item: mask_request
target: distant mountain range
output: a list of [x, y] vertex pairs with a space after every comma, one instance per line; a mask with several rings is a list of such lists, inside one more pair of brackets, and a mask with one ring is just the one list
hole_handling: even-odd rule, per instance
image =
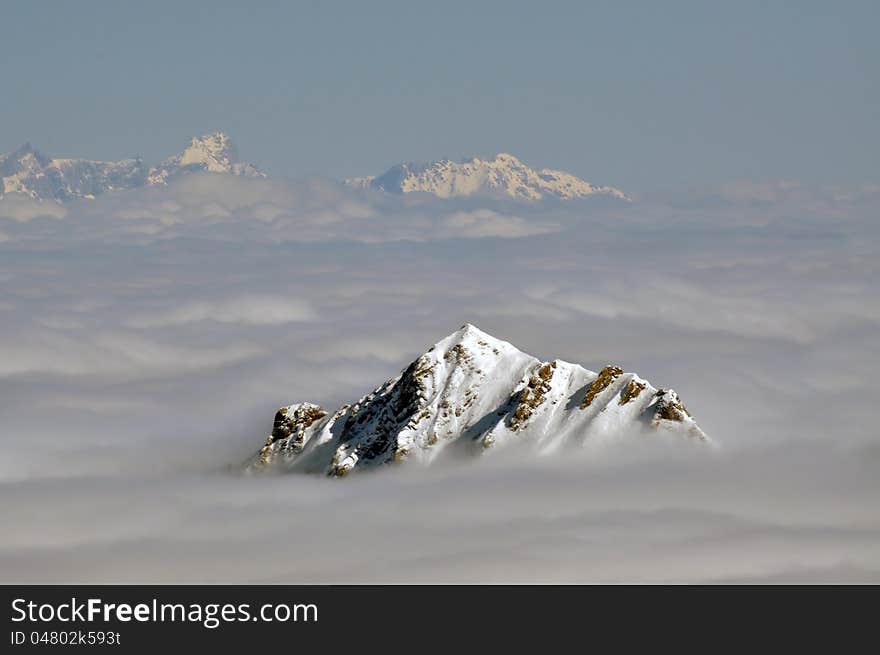
[[216, 132], [192, 140], [184, 150], [154, 166], [147, 166], [140, 158], [115, 161], [94, 161], [82, 159], [53, 159], [36, 150], [28, 143], [11, 153], [0, 156], [0, 194], [21, 193], [38, 200], [65, 201], [78, 198], [93, 198], [106, 192], [166, 184], [180, 175], [199, 171], [256, 177], [266, 176], [253, 165], [238, 162], [236, 150], [226, 133]]
[[[150, 167], [138, 158], [114, 161], [50, 158], [34, 148], [28, 143], [11, 153], [0, 156], [0, 194], [21, 193], [38, 200], [66, 201], [79, 198], [94, 198], [107, 192], [167, 184], [179, 176], [194, 172], [206, 172], [251, 177], [266, 177], [256, 166], [238, 161], [236, 149], [227, 134], [216, 132], [192, 140], [182, 152]], [[456, 198], [480, 195], [530, 201], [552, 198], [566, 200], [600, 195], [627, 201], [627, 195], [611, 186], [596, 186], [569, 173], [551, 169], [532, 169], [512, 155], [502, 153], [491, 159], [472, 158], [461, 162], [442, 160], [424, 164], [405, 163], [394, 166], [380, 176], [352, 178], [343, 181], [349, 187], [371, 189], [396, 194], [419, 192], [431, 194], [441, 198]]]
[[395, 462], [432, 462], [443, 452], [475, 456], [516, 442], [543, 450], [573, 445], [601, 444], [630, 434], [653, 438], [665, 433], [689, 441], [709, 441], [673, 389], [659, 389], [635, 374], [610, 364], [597, 373], [561, 360], [544, 362], [468, 324], [434, 345], [397, 375], [358, 400], [332, 412], [308, 402], [282, 407], [275, 415], [272, 431], [262, 448], [245, 467], [251, 472], [271, 470], [325, 473], [331, 477]]
[[459, 162], [441, 160], [423, 164], [408, 163], [395, 165], [378, 177], [350, 178], [345, 181], [347, 185], [362, 188], [371, 188], [393, 193], [425, 192], [442, 198], [465, 197], [480, 194], [496, 195], [524, 200], [538, 200], [548, 197], [567, 200], [597, 195], [605, 195], [623, 200], [627, 199], [623, 192], [611, 186], [596, 186], [569, 173], [551, 169], [534, 170], [512, 155], [501, 153], [490, 159], [473, 158]]

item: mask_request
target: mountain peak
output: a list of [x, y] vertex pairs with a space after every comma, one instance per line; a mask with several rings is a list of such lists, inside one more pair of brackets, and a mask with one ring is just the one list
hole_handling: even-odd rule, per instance
[[0, 174], [6, 175], [5, 170], [14, 166], [27, 158], [38, 162], [42, 165], [46, 165], [49, 161], [47, 157], [41, 153], [29, 142], [26, 142], [15, 150], [5, 155], [0, 155]]
[[270, 468], [342, 476], [353, 470], [409, 460], [430, 463], [445, 452], [477, 455], [500, 446], [519, 444], [545, 451], [564, 446], [592, 446], [634, 435], [652, 437], [667, 434], [703, 442], [708, 440], [673, 390], [657, 389], [641, 377], [610, 364], [597, 373], [561, 360], [543, 362], [467, 323], [419, 356], [397, 375], [358, 400], [331, 413], [312, 403], [296, 403], [282, 408], [276, 413], [271, 435], [247, 468], [253, 472]]
[[182, 173], [200, 171], [256, 177], [262, 177], [266, 175], [252, 165], [239, 163], [237, 149], [229, 137], [223, 132], [219, 131], [192, 138], [190, 144], [179, 154], [169, 158], [149, 171], [148, 184], [165, 184], [173, 177]]
[[523, 163], [517, 157], [509, 153], [502, 152], [497, 154], [494, 159], [494, 161], [499, 162], [509, 162], [518, 164]]
[[495, 338], [481, 330], [474, 324], [468, 322], [463, 324], [460, 328], [446, 338], [455, 337], [462, 339], [467, 338], [479, 338], [481, 337], [494, 340]]
[[522, 200], [538, 200], [548, 197], [567, 200], [595, 195], [606, 195], [627, 201], [623, 192], [612, 187], [596, 186], [569, 173], [550, 169], [534, 170], [512, 154], [500, 153], [491, 159], [473, 158], [455, 162], [445, 159], [427, 163], [408, 163], [395, 165], [378, 177], [346, 179], [346, 184], [359, 188], [368, 187], [392, 193], [425, 192], [442, 198], [461, 197], [482, 194], [507, 196]]
[[489, 335], [481, 330], [475, 325], [471, 323], [467, 322], [462, 325], [456, 333], [463, 335], [473, 335], [494, 338]]
[[181, 165], [204, 164], [210, 172], [229, 172], [233, 164], [237, 162], [237, 151], [230, 138], [225, 133], [219, 131], [198, 137], [193, 137], [190, 144], [179, 156]]
[[465, 323], [460, 328], [434, 344], [423, 356], [443, 356], [457, 348], [465, 348], [475, 351], [491, 352], [496, 355], [502, 352], [520, 352], [511, 344], [501, 340], [481, 330], [472, 323]]
[[191, 138], [193, 143], [200, 142], [200, 143], [213, 142], [222, 145], [231, 144], [231, 140], [228, 134], [221, 130], [217, 130], [201, 136]]

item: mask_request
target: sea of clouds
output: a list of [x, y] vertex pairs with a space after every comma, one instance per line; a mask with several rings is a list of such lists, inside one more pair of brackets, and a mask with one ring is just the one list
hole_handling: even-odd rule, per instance
[[[791, 183], [738, 183], [714, 189], [682, 189], [626, 203], [603, 201], [525, 204], [489, 199], [449, 200], [347, 189], [329, 180], [245, 179], [205, 174], [188, 176], [169, 186], [113, 194], [61, 206], [10, 195], [0, 200], [0, 566], [2, 582], [828, 581], [880, 581], [880, 436], [875, 409], [880, 352], [880, 187], [810, 188]], [[605, 453], [536, 458], [511, 451], [465, 464], [427, 469], [396, 469], [339, 480], [305, 476], [242, 477], [237, 465], [262, 445], [278, 406], [306, 399], [330, 407], [357, 399], [466, 321], [543, 359], [558, 357], [596, 370], [611, 362], [677, 391], [718, 449], [627, 441]]]

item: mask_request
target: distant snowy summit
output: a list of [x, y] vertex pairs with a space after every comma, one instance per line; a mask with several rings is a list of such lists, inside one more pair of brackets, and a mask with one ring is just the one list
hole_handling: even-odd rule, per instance
[[114, 161], [93, 161], [81, 159], [51, 159], [27, 144], [15, 151], [0, 157], [0, 194], [21, 193], [38, 200], [64, 201], [77, 198], [91, 198], [110, 191], [166, 184], [181, 175], [193, 172], [209, 172], [254, 177], [266, 176], [253, 165], [238, 162], [236, 150], [226, 133], [217, 132], [194, 138], [184, 151], [150, 168], [139, 158]]
[[596, 186], [569, 173], [550, 169], [534, 170], [512, 155], [501, 153], [491, 159], [474, 158], [458, 162], [442, 160], [424, 164], [407, 163], [394, 166], [379, 177], [348, 178], [345, 183], [352, 187], [377, 189], [392, 193], [426, 192], [442, 198], [464, 197], [481, 194], [507, 196], [522, 200], [538, 200], [549, 197], [566, 200], [601, 195], [627, 200], [626, 195], [618, 189], [608, 186]]
[[169, 158], [150, 170], [146, 180], [148, 185], [164, 184], [178, 175], [190, 172], [208, 172], [250, 177], [265, 177], [266, 175], [252, 164], [239, 162], [237, 150], [227, 135], [221, 131], [201, 137], [193, 138], [189, 146], [181, 153]]
[[644, 435], [655, 438], [663, 434], [700, 443], [709, 440], [672, 389], [658, 389], [635, 374], [610, 364], [597, 373], [561, 360], [543, 362], [467, 324], [423, 353], [400, 373], [354, 403], [331, 412], [308, 401], [283, 407], [275, 414], [271, 435], [246, 467], [251, 472], [271, 470], [325, 473], [337, 477], [358, 470], [396, 462], [433, 462], [442, 452], [476, 455], [519, 442], [545, 451], [564, 446], [601, 444], [629, 435]]

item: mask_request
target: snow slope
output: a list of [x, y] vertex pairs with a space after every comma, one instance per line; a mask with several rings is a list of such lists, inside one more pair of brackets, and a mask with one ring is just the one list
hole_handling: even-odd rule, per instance
[[64, 201], [76, 198], [92, 198], [106, 192], [167, 183], [179, 175], [199, 171], [249, 176], [264, 176], [254, 165], [238, 162], [236, 151], [228, 137], [221, 131], [193, 139], [183, 152], [149, 169], [139, 158], [116, 161], [93, 161], [81, 159], [51, 159], [27, 144], [12, 153], [0, 156], [0, 196], [11, 193], [22, 193], [38, 200]]
[[468, 324], [436, 344], [399, 374], [351, 405], [345, 405], [331, 413], [312, 403], [300, 403], [281, 408], [275, 417], [273, 429], [261, 451], [246, 466], [251, 471], [271, 469], [324, 473], [337, 477], [358, 469], [402, 461], [430, 462], [446, 450], [466, 455], [476, 455], [510, 443], [525, 442], [545, 451], [569, 444], [598, 444], [621, 435], [635, 433], [666, 433], [699, 441], [708, 440], [673, 390], [658, 389], [635, 374], [608, 365], [599, 374], [565, 361], [542, 362]]
[[512, 155], [502, 153], [489, 160], [474, 158], [460, 162], [442, 160], [424, 164], [405, 163], [394, 166], [381, 176], [353, 178], [346, 180], [347, 185], [358, 188], [372, 188], [394, 193], [427, 192], [442, 198], [465, 197], [477, 194], [491, 194], [511, 197], [523, 200], [538, 200], [549, 197], [567, 200], [600, 194], [626, 200], [625, 194], [616, 188], [605, 186], [597, 186], [563, 171], [548, 169], [534, 170]]

